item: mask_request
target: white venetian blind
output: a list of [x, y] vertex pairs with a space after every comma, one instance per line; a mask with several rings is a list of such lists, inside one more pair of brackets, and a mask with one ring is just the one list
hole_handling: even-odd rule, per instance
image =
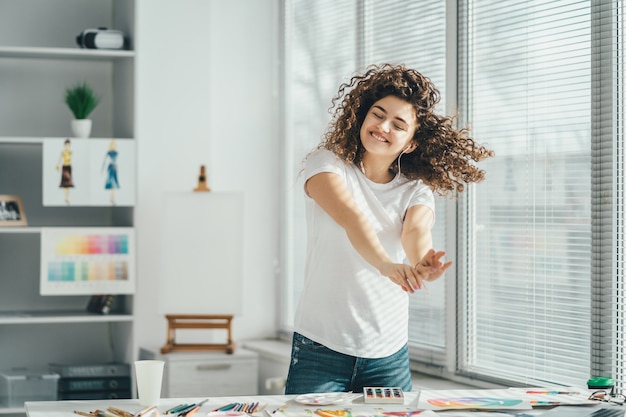
[[[626, 337], [624, 330], [626, 311], [626, 259], [625, 254], [626, 238], [625, 233], [626, 207], [625, 203], [626, 193], [625, 169], [626, 159], [625, 151], [626, 133], [626, 90], [624, 74], [626, 54], [625, 21], [626, 16], [624, 0], [618, 0], [597, 5], [594, 10], [600, 17], [601, 24], [596, 25], [594, 33], [603, 47], [593, 56], [599, 56], [594, 67], [602, 84], [597, 87], [610, 93], [602, 95], [603, 99], [595, 107], [594, 135], [601, 137], [601, 148], [609, 148], [612, 154], [611, 163], [603, 162], [609, 159], [602, 156], [607, 152], [597, 152], [593, 154], [605, 168], [601, 172], [612, 171], [614, 180], [612, 185], [603, 187], [611, 191], [613, 212], [607, 214], [607, 210], [603, 210], [603, 195], [602, 190], [594, 209], [603, 212], [602, 233], [604, 245], [598, 245], [602, 250], [596, 252], [594, 258], [603, 260], [600, 272], [595, 279], [595, 286], [603, 288], [594, 305], [594, 322], [592, 336], [594, 351], [592, 369], [593, 373], [605, 373], [616, 379], [619, 390], [623, 393], [626, 386]], [[602, 320], [607, 316], [611, 320]]]
[[463, 75], [461, 90], [475, 137], [495, 150], [497, 156], [483, 165], [488, 179], [473, 189], [467, 212], [469, 265], [466, 272], [463, 348], [460, 369], [467, 373], [521, 383], [556, 383], [581, 386], [591, 374], [613, 373], [611, 355], [615, 330], [615, 231], [614, 227], [616, 142], [615, 133], [615, 85], [621, 83], [616, 66], [616, 1], [579, 0], [523, 0], [495, 3], [489, 0], [463, 1], [460, 12]]
[[[445, 98], [446, 52], [446, 1], [408, 2], [401, 0], [376, 1], [370, 0], [284, 0], [284, 48], [285, 146], [285, 224], [283, 270], [285, 285], [282, 325], [287, 331], [292, 323], [294, 309], [300, 296], [304, 263], [306, 229], [301, 180], [298, 176], [303, 158], [309, 150], [318, 144], [330, 118], [328, 110], [340, 84], [370, 64], [403, 63], [418, 70], [433, 79]], [[444, 280], [429, 288], [428, 294], [421, 294], [412, 298], [410, 338], [414, 357], [425, 361], [440, 360], [445, 344], [445, 313]], [[436, 246], [442, 249], [446, 247], [446, 200], [440, 200], [437, 207], [437, 223], [434, 233]]]
[[304, 207], [303, 182], [300, 174], [303, 160], [307, 153], [319, 143], [330, 120], [328, 110], [340, 84], [356, 70], [357, 20], [357, 3], [352, 1], [321, 0], [317, 1], [297, 0], [284, 0], [284, 67], [283, 71], [284, 125], [284, 200], [286, 216], [281, 216], [284, 222], [282, 271], [283, 279], [283, 305], [281, 316], [281, 327], [287, 331], [292, 325], [296, 307], [302, 290], [306, 243], [306, 220]]

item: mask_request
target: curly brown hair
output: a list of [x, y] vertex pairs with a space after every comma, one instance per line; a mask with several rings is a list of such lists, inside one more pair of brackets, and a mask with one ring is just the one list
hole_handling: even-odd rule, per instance
[[[416, 71], [401, 65], [384, 64], [369, 66], [364, 74], [353, 76], [350, 81], [341, 85], [337, 94], [333, 99], [330, 111], [333, 117], [321, 143], [317, 148], [326, 148], [348, 163], [360, 163], [365, 150], [361, 143], [359, 131], [367, 113], [375, 102], [387, 96], [392, 95], [408, 102], [413, 106], [418, 126], [411, 142], [417, 146], [413, 152], [402, 155], [400, 167], [401, 173], [410, 179], [420, 179], [430, 186], [434, 192], [444, 195], [452, 191], [463, 192], [464, 184], [483, 181], [485, 175], [484, 171], [477, 168], [473, 163], [494, 155], [494, 152], [476, 143], [469, 135], [469, 128], [455, 129], [455, 118], [435, 114], [435, 107], [440, 100], [440, 94], [430, 79]], [[397, 173], [398, 165], [397, 160], [389, 169]]]

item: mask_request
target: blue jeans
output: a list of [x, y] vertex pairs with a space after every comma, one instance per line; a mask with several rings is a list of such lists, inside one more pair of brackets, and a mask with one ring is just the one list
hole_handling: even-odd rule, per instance
[[380, 387], [399, 387], [406, 391], [411, 391], [412, 383], [409, 365], [408, 349], [407, 345], [389, 357], [373, 359], [356, 357], [339, 353], [307, 338], [298, 333], [294, 333], [292, 344], [291, 360], [284, 394], [297, 394], [321, 392], [352, 392], [359, 393], [363, 391], [363, 387], [371, 386]]

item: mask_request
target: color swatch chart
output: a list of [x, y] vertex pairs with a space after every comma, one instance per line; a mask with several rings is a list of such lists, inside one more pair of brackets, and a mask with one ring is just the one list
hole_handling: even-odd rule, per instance
[[129, 248], [128, 236], [123, 234], [117, 235], [90, 234], [86, 235], [71, 235], [65, 236], [59, 239], [56, 244], [55, 251], [56, 255], [95, 255], [104, 254], [108, 255], [121, 254], [128, 254]]
[[132, 294], [135, 290], [134, 229], [123, 227], [109, 227], [105, 228], [41, 228], [41, 266], [40, 295], [112, 294]]
[[53, 261], [48, 263], [48, 281], [99, 281], [106, 280], [111, 281], [128, 280], [128, 264], [124, 261]]

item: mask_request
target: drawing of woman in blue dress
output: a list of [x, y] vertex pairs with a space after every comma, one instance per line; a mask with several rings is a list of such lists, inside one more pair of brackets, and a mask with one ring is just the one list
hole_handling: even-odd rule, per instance
[[118, 152], [116, 149], [116, 145], [115, 140], [112, 139], [110, 143], [109, 149], [106, 154], [103, 163], [102, 168], [103, 172], [106, 166], [106, 175], [105, 189], [110, 191], [110, 200], [112, 204], [115, 204], [115, 190], [120, 188], [118, 177], [118, 171], [117, 162]]

